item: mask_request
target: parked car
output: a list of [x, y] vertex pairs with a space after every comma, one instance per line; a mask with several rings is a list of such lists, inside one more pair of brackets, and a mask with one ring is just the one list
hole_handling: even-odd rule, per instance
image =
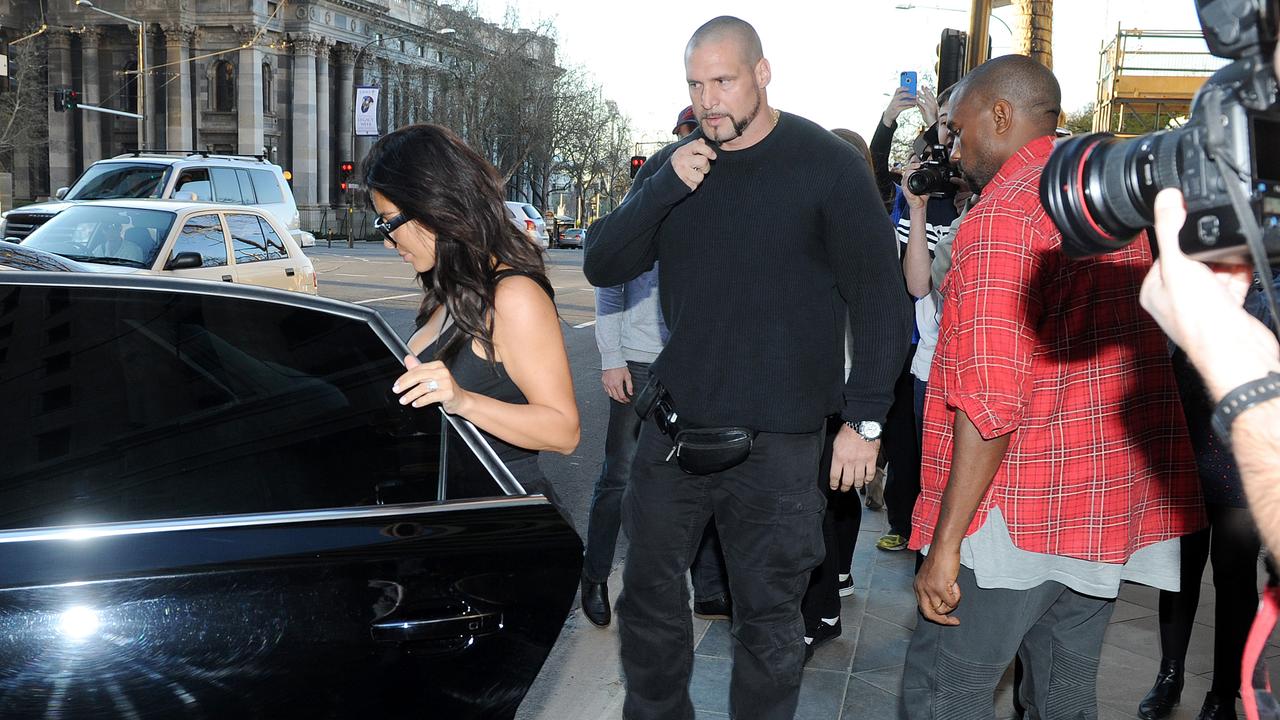
[[313, 294], [317, 292], [318, 279], [311, 261], [273, 215], [255, 207], [163, 200], [87, 201], [71, 206], [35, 230], [22, 241], [22, 246], [53, 253], [86, 265], [109, 266], [119, 271], [152, 274], [173, 274], [191, 278], [258, 285]]
[[54, 201], [28, 205], [0, 214], [0, 237], [24, 238], [42, 224], [72, 205], [89, 200], [143, 199], [175, 199], [251, 205], [267, 210], [304, 246], [306, 240], [300, 237], [300, 218], [294, 197], [280, 167], [260, 157], [196, 153], [180, 155], [147, 153], [132, 153], [98, 161], [89, 166], [71, 186], [57, 189]]
[[580, 249], [584, 247], [586, 238], [586, 230], [581, 228], [566, 228], [561, 231], [558, 246], [563, 248], [567, 248], [571, 247]]
[[555, 642], [580, 580], [582, 545], [573, 529], [544, 497], [527, 495], [472, 425], [437, 410], [404, 408], [389, 391], [409, 350], [374, 311], [346, 303], [256, 287], [100, 273], [0, 272], [0, 352], [0, 422], [0, 606], [0, 717], [87, 717], [176, 718], [364, 717], [511, 718]]
[[550, 243], [550, 236], [541, 213], [532, 204], [510, 201], [506, 201], [510, 219], [516, 227], [526, 233], [531, 241], [543, 248], [547, 248]]

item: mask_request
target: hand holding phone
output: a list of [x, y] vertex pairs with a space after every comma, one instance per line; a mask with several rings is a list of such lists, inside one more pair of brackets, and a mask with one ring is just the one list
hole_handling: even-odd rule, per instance
[[907, 89], [913, 99], [917, 94], [917, 84], [918, 80], [916, 71], [905, 71], [900, 74], [900, 86]]

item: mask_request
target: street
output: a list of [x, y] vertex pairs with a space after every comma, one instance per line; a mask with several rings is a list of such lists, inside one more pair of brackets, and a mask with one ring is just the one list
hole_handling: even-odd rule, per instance
[[[583, 252], [579, 250], [558, 249], [547, 252], [548, 274], [554, 287], [574, 381], [582, 428], [580, 444], [574, 454], [567, 457], [545, 452], [541, 458], [542, 467], [549, 480], [554, 483], [580, 535], [585, 537], [590, 497], [603, 455], [603, 442], [608, 415], [608, 401], [600, 385], [599, 357], [594, 338], [594, 294], [581, 272]], [[396, 254], [379, 243], [358, 243], [350, 249], [343, 243], [335, 243], [331, 249], [322, 242], [305, 250], [318, 272], [320, 296], [368, 306], [382, 315], [397, 334], [406, 339], [413, 333], [415, 315], [423, 294], [411, 270]]]

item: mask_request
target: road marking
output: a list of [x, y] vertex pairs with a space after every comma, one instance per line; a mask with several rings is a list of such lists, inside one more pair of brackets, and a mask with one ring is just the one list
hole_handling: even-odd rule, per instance
[[416, 293], [411, 293], [409, 294], [405, 294], [371, 299], [356, 301], [353, 304], [365, 304], [384, 301], [402, 299], [416, 297], [420, 294]]
[[581, 329], [592, 326], [597, 322], [594, 320], [572, 326], [575, 329]]
[[325, 274], [332, 276], [358, 277], [368, 277], [364, 274], [355, 274], [343, 273], [331, 272]]
[[413, 280], [413, 277], [399, 276], [383, 276], [383, 279], [404, 280]]

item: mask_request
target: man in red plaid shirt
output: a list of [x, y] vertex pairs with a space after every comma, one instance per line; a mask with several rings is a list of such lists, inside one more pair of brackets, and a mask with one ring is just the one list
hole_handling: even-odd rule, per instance
[[951, 129], [956, 138], [952, 156], [982, 198], [958, 229], [952, 267], [944, 284], [941, 330], [926, 402], [921, 494], [914, 513], [911, 547], [927, 554], [914, 585], [923, 619], [914, 631], [904, 673], [902, 716], [911, 720], [992, 717], [995, 685], [1017, 653], [1027, 670], [1020, 698], [1033, 717], [1097, 717], [1095, 678], [1102, 639], [1122, 580], [1177, 590], [1180, 538], [1205, 523], [1194, 465], [1163, 334], [1138, 303], [1139, 287], [1152, 261], [1147, 243], [1135, 242], [1119, 252], [1084, 260], [1070, 260], [1061, 252], [1061, 236], [1039, 202], [1039, 181], [1053, 144], [1060, 103], [1060, 87], [1050, 71], [1026, 57], [1011, 55], [992, 60], [971, 72], [953, 95]]

